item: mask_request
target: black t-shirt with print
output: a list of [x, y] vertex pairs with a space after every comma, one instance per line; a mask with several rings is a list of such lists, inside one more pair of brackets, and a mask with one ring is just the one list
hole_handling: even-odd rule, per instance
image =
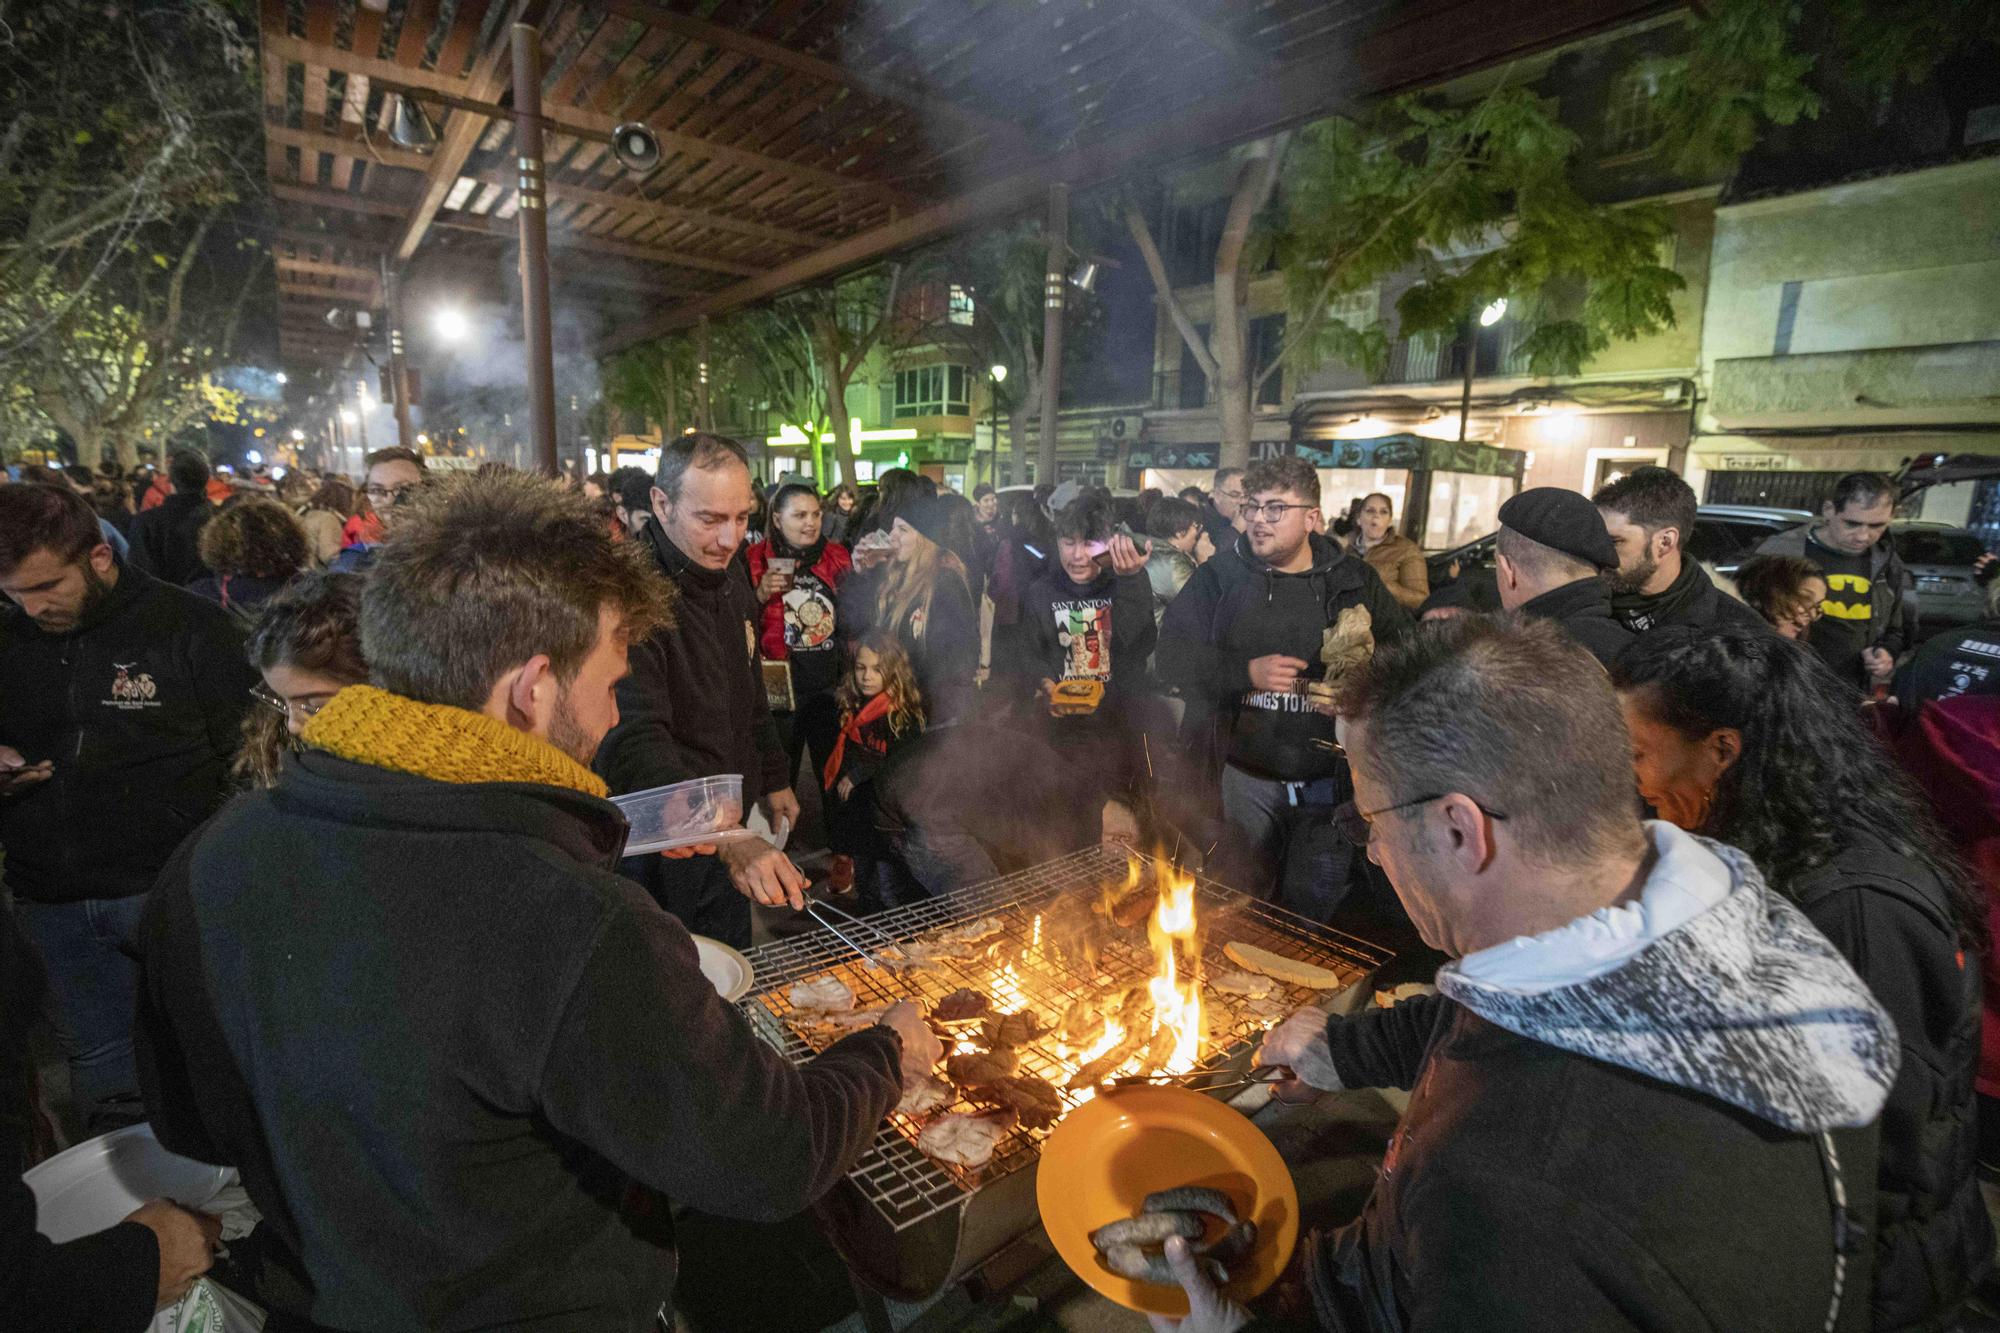
[[1871, 553], [1850, 555], [1830, 550], [1808, 537], [1804, 555], [1823, 571], [1829, 591], [1822, 603], [1822, 618], [1811, 627], [1807, 642], [1841, 678], [1859, 686], [1866, 684], [1866, 673], [1860, 653], [1874, 641], [1871, 625]]

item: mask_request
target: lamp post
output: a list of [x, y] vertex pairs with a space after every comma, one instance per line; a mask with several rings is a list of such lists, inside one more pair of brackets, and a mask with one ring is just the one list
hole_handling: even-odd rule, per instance
[[1007, 378], [1008, 370], [1007, 365], [995, 362], [989, 368], [990, 441], [992, 454], [990, 480], [999, 478], [999, 458], [997, 424], [998, 404], [998, 388]]

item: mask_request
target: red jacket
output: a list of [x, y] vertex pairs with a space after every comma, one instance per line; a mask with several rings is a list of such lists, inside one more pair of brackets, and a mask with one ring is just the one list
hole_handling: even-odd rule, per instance
[[[837, 590], [853, 567], [849, 549], [836, 542], [824, 542], [818, 560], [808, 568], [796, 569], [792, 591], [763, 603], [759, 645], [762, 658], [772, 661], [824, 656], [825, 662], [794, 661], [794, 691], [801, 699], [831, 686], [837, 678], [838, 645], [836, 632]], [[749, 547], [746, 554], [752, 586], [760, 584], [772, 557], [768, 538]]]

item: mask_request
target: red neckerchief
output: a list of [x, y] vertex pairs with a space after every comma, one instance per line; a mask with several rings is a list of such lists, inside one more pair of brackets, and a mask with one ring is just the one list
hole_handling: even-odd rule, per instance
[[837, 783], [846, 744], [850, 738], [860, 743], [862, 729], [871, 722], [889, 714], [892, 701], [886, 689], [866, 703], [860, 711], [848, 720], [837, 737], [823, 771], [823, 789], [831, 790]]

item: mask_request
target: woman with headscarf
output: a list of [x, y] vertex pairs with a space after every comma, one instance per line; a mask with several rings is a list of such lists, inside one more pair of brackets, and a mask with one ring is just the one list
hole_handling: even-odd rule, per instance
[[1995, 1238], [1977, 1183], [1974, 1083], [1981, 1041], [1981, 962], [1987, 946], [1984, 911], [1925, 804], [1862, 721], [1851, 693], [1809, 648], [1761, 629], [1666, 627], [1642, 636], [1612, 667], [1630, 730], [1639, 791], [1670, 823], [1742, 849], [1847, 958], [1893, 1019], [1903, 1047], [1900, 1068], [1881, 1121], [1873, 1301], [1875, 1329], [1947, 1328], [1991, 1258]]

